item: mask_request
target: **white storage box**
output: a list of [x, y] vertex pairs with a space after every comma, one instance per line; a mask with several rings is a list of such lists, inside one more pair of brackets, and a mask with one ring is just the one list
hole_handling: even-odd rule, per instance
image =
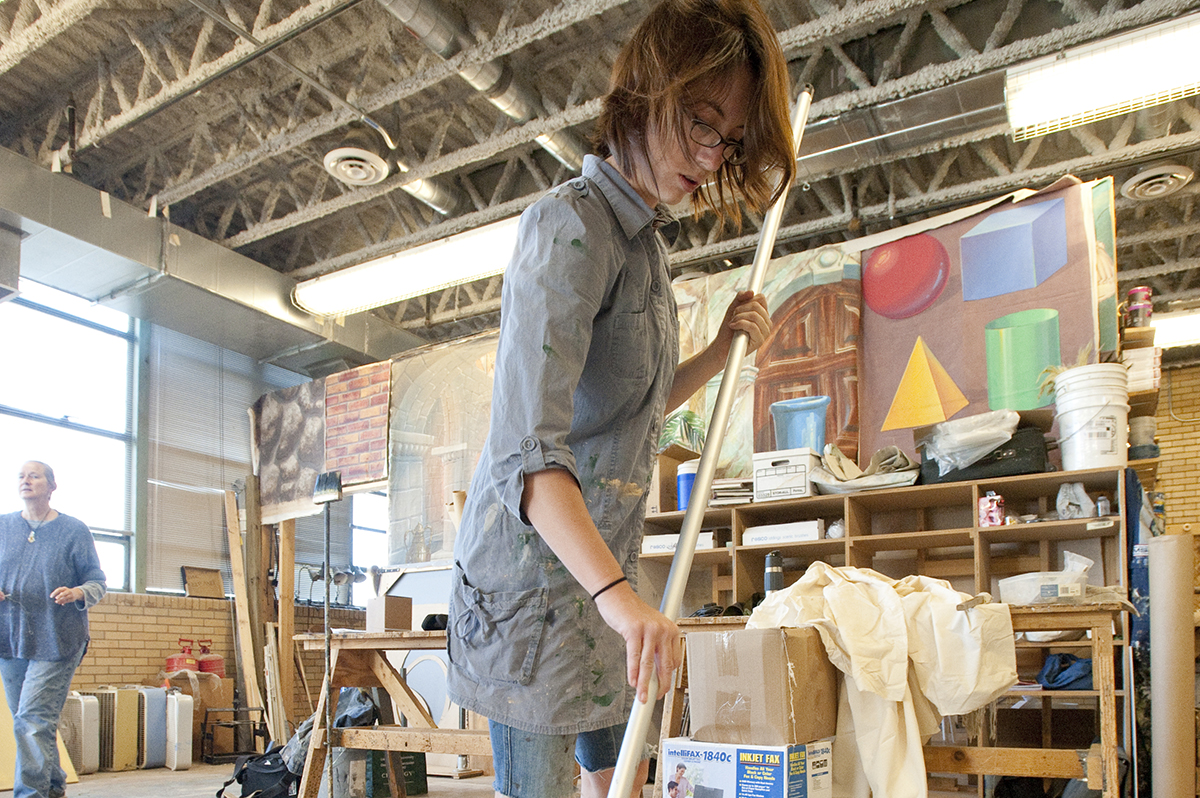
[[742, 544], [746, 546], [821, 540], [824, 536], [824, 519], [817, 519], [778, 524], [760, 525], [748, 528], [743, 532]]
[[[641, 552], [643, 554], [670, 553], [674, 552], [677, 546], [680, 534], [663, 534], [661, 535], [648, 535], [643, 537]], [[710, 531], [702, 531], [698, 534], [696, 550], [714, 549], [714, 533]]]
[[752, 457], [752, 464], [754, 475], [754, 501], [767, 501], [808, 496], [812, 494], [810, 479], [812, 470], [820, 464], [820, 454], [809, 448], [796, 449], [756, 453]]
[[1033, 604], [1078, 603], [1082, 601], [1086, 591], [1087, 574], [1080, 571], [1058, 571], [1054, 572], [1039, 572], [1023, 574], [999, 580], [1000, 602], [1010, 604]]

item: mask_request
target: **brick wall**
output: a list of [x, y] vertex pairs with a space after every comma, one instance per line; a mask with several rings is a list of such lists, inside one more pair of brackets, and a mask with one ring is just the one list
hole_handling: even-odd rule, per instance
[[1200, 478], [1200, 422], [1193, 419], [1200, 419], [1200, 365], [1184, 369], [1164, 369], [1157, 410], [1157, 438], [1161, 451], [1156, 488], [1166, 494], [1167, 523], [1174, 533], [1183, 523], [1190, 523], [1194, 532], [1200, 520]]
[[[227, 678], [236, 678], [237, 662], [232, 601], [160, 595], [109, 593], [101, 603], [89, 610], [91, 641], [88, 653], [73, 678], [72, 689], [84, 690], [106, 685], [142, 684], [153, 680], [164, 669], [166, 658], [179, 651], [178, 638], [213, 639], [212, 652], [224, 656]], [[298, 671], [292, 703], [293, 720], [298, 722], [311, 714], [308, 695], [315, 701], [320, 690], [324, 672], [323, 651], [301, 652], [308, 692]], [[323, 631], [323, 607], [296, 606], [295, 630], [299, 633]], [[330, 610], [333, 628], [365, 628], [365, 615], [362, 610], [338, 608]]]

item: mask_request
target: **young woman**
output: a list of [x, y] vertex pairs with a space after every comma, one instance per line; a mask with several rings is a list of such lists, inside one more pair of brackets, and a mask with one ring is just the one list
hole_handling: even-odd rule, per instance
[[770, 331], [765, 298], [743, 291], [730, 306], [721, 332], [703, 352], [679, 365], [678, 326], [666, 251], [679, 225], [665, 208], [690, 200], [695, 208], [738, 222], [737, 199], [764, 210], [794, 171], [786, 64], [774, 31], [756, 0], [665, 0], [641, 23], [618, 59], [596, 135], [599, 157], [587, 156], [582, 176], [552, 190], [522, 214], [516, 251], [506, 273], [489, 436], [469, 490], [458, 537], [449, 621], [450, 693], [454, 701], [489, 718], [498, 794], [512, 798], [564, 798], [573, 794], [574, 759], [581, 765], [583, 798], [606, 794], [635, 691], [645, 702], [651, 675], [657, 670], [661, 695], [680, 659], [680, 633], [675, 625], [639, 598], [634, 585], [646, 494], [665, 411], [680, 405], [723, 367], [735, 331], [747, 332], [752, 352]]

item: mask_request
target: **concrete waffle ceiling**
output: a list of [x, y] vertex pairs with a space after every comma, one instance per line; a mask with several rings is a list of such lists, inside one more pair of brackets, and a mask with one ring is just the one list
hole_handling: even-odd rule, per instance
[[[516, 214], [548, 187], [575, 174], [536, 142], [549, 134], [586, 146], [617, 49], [652, 4], [643, 0], [411, 0], [461, 24], [459, 46], [447, 61], [376, 0], [6, 0], [0, 3], [0, 145], [49, 168], [57, 157], [78, 180], [138, 207], [169, 207], [171, 221], [299, 281]], [[888, 229], [1014, 189], [1047, 185], [1068, 172], [1086, 180], [1112, 174], [1118, 187], [1142, 169], [1169, 161], [1200, 171], [1200, 106], [1195, 97], [1024, 142], [1013, 142], [1003, 114], [1004, 67], [1200, 9], [1200, 0], [937, 0], [764, 0], [786, 48], [793, 82], [816, 87], [797, 189], [790, 194], [776, 254], [800, 251]], [[1154, 288], [1157, 311], [1200, 302], [1200, 216], [1195, 183], [1167, 197], [1117, 201], [1119, 290], [1143, 283]], [[445, 341], [497, 325], [501, 277], [370, 311], [377, 317], [426, 341]], [[363, 188], [340, 184], [321, 167], [325, 153], [342, 142], [361, 112], [390, 134], [408, 171]], [[673, 268], [717, 271], [746, 263], [752, 256], [761, 219], [747, 214], [741, 233], [715, 230], [712, 218], [687, 219], [672, 254]], [[537, 109], [529, 120], [509, 117], [461, 76], [479, 65], [503, 66]], [[400, 186], [420, 180], [438, 189], [451, 207], [437, 211]]]

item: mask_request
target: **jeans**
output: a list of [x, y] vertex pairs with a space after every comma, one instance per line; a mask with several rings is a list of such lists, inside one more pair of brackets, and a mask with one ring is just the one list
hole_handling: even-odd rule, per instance
[[577, 793], [574, 784], [572, 758], [587, 772], [594, 773], [615, 767], [625, 731], [625, 724], [572, 735], [549, 735], [526, 732], [489, 720], [489, 727], [495, 772], [494, 789], [508, 798], [567, 798]]
[[3, 679], [6, 698], [13, 717], [13, 730], [16, 746], [13, 798], [46, 798], [65, 794], [65, 773], [60, 766], [57, 744], [57, 726], [74, 673], [83, 655], [82, 649], [74, 658], [54, 661], [0, 658], [0, 675]]

